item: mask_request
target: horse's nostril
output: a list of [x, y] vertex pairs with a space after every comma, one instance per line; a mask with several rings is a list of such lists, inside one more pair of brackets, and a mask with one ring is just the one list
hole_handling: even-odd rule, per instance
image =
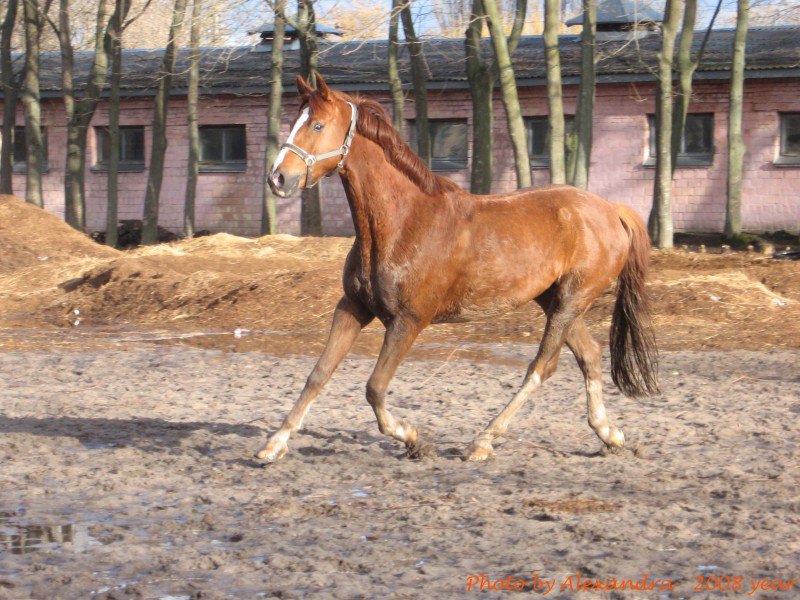
[[282, 173], [277, 173], [272, 176], [272, 180], [273, 186], [277, 189], [282, 189], [285, 182], [284, 177]]

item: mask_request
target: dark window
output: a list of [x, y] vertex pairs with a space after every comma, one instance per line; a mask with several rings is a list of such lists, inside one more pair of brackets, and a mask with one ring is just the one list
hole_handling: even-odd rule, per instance
[[[550, 163], [549, 148], [549, 120], [547, 116], [536, 116], [534, 117], [525, 117], [525, 123], [528, 149], [532, 167], [548, 167]], [[566, 137], [574, 131], [575, 123], [574, 115], [565, 115], [565, 145], [566, 143]], [[564, 151], [569, 151], [566, 147]]]
[[780, 115], [780, 153], [776, 164], [795, 165], [800, 165], [800, 113], [785, 113]]
[[[468, 132], [466, 119], [438, 119], [429, 121], [431, 145], [431, 169], [441, 171], [449, 171], [465, 169], [467, 165], [468, 147]], [[415, 152], [417, 148], [415, 123], [412, 119], [409, 123], [410, 131], [410, 146]]]
[[244, 171], [246, 167], [246, 130], [244, 125], [233, 125], [231, 126], [204, 126], [200, 128], [200, 169], [204, 171]]
[[[710, 166], [713, 161], [713, 114], [689, 114], [687, 117], [675, 166]], [[654, 115], [648, 115], [649, 135], [649, 155], [645, 165], [655, 165], [656, 157], [656, 131]]]
[[[21, 172], [25, 172], [27, 168], [27, 157], [26, 126], [15, 126], [13, 129], [13, 164], [14, 171]], [[47, 171], [49, 167], [48, 162], [48, 145], [46, 128], [42, 127], [42, 170]]]
[[[145, 134], [143, 126], [125, 126], [120, 128], [119, 169], [123, 171], [140, 171], [144, 169], [145, 153]], [[95, 127], [97, 146], [97, 162], [95, 167], [102, 169], [107, 169], [110, 153], [110, 132], [108, 127]]]

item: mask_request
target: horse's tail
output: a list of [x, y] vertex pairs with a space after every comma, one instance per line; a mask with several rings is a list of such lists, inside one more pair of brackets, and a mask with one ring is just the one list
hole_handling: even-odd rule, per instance
[[625, 205], [617, 204], [616, 209], [630, 240], [629, 254], [624, 267], [619, 276], [617, 295], [611, 325], [610, 340], [612, 380], [626, 396], [635, 397], [658, 393], [658, 353], [651, 321], [649, 305], [645, 284], [649, 264], [650, 241], [645, 224], [635, 212]]

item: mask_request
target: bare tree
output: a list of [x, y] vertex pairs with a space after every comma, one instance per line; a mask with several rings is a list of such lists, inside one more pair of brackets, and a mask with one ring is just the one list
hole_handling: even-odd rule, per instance
[[150, 166], [144, 203], [142, 230], [142, 244], [152, 244], [157, 242], [159, 203], [167, 144], [166, 125], [169, 99], [176, 60], [178, 37], [182, 27], [186, 8], [186, 0], [175, 0], [172, 15], [168, 42], [165, 49], [159, 73], [159, 85], [154, 101], [154, 116], [153, 121]]
[[403, 119], [404, 96], [402, 88], [402, 83], [399, 72], [398, 56], [399, 52], [399, 42], [398, 38], [399, 28], [400, 12], [403, 6], [403, 0], [392, 0], [392, 5], [389, 24], [388, 45], [388, 75], [392, 104], [392, 113], [393, 123], [396, 129], [402, 133]]
[[570, 140], [570, 149], [567, 168], [567, 180], [572, 185], [583, 188], [588, 188], [591, 153], [593, 138], [593, 123], [595, 96], [595, 59], [596, 13], [597, 9], [596, 0], [583, 0], [583, 23], [581, 35], [581, 75], [576, 108], [575, 129]]
[[662, 45], [658, 54], [659, 64], [656, 99], [656, 173], [654, 189], [654, 200], [650, 218], [651, 236], [659, 248], [671, 248], [673, 244], [673, 225], [671, 211], [672, 174], [671, 145], [672, 141], [673, 81], [673, 65], [675, 41], [684, 0], [667, 0], [664, 20], [662, 24]]
[[749, 12], [749, 0], [738, 0], [736, 27], [732, 49], [731, 84], [729, 100], [728, 133], [728, 161], [726, 217], [724, 229], [725, 235], [730, 238], [741, 233], [741, 205], [743, 170], [744, 155], [746, 150], [742, 134], [743, 97], [746, 42]]
[[566, 182], [565, 143], [565, 127], [563, 103], [560, 58], [558, 43], [561, 20], [560, 9], [561, 2], [557, 0], [545, 0], [544, 40], [547, 74], [547, 92], [549, 137], [550, 181], [554, 184], [562, 184]]
[[283, 59], [285, 24], [284, 16], [285, 10], [285, 0], [276, 0], [276, 6], [274, 10], [274, 31], [271, 52], [270, 85], [268, 104], [267, 127], [267, 138], [264, 168], [264, 179], [262, 185], [262, 196], [263, 200], [261, 226], [261, 235], [277, 233], [277, 219], [276, 200], [269, 185], [269, 171], [277, 157], [280, 142], [281, 110], [283, 91], [282, 79], [283, 75]]
[[708, 25], [696, 57], [692, 58], [692, 50], [697, 11], [697, 0], [686, 0], [682, 27], [678, 49], [678, 79], [679, 89], [675, 99], [675, 106], [673, 110], [673, 117], [671, 147], [671, 167], [674, 172], [685, 126], [692, 93], [693, 76], [703, 57], [708, 40], [714, 24], [722, 6], [722, 0], [718, 0], [715, 10]]
[[109, 117], [109, 136], [107, 185], [107, 205], [105, 243], [112, 247], [116, 247], [118, 240], [118, 180], [121, 136], [120, 131], [120, 101], [122, 50], [122, 36], [125, 29], [130, 22], [126, 23], [125, 19], [131, 7], [131, 0], [115, 0], [115, 9], [109, 23], [107, 40], [111, 71], [108, 107]]
[[26, 158], [26, 201], [41, 207], [43, 203], [42, 191], [43, 139], [41, 123], [40, 68], [40, 38], [45, 16], [49, 7], [48, 1], [42, 9], [38, 0], [23, 0], [23, 10], [25, 41], [25, 61], [22, 94], [25, 112]]
[[[491, 192], [493, 169], [493, 100], [494, 86], [499, 76], [498, 63], [496, 59], [488, 62], [484, 61], [481, 54], [482, 36], [483, 28], [487, 21], [482, 0], [473, 0], [469, 23], [465, 36], [466, 63], [472, 106], [473, 134], [473, 146], [471, 166], [471, 191], [476, 194], [487, 194]], [[515, 3], [514, 19], [507, 41], [508, 53], [513, 55], [517, 47], [523, 28], [527, 6], [527, 0], [521, 0]]]
[[18, 0], [7, 0], [6, 13], [0, 31], [0, 65], [4, 106], [2, 132], [0, 139], [0, 194], [13, 194], [13, 138], [16, 119], [18, 84], [14, 75], [11, 50], [13, 31], [17, 16]]
[[505, 110], [514, 153], [518, 188], [530, 187], [531, 183], [531, 174], [526, 132], [521, 112], [515, 77], [508, 46], [496, 0], [482, 0], [484, 10], [488, 20], [494, 54], [496, 59]]
[[429, 165], [431, 160], [430, 129], [428, 114], [427, 91], [428, 69], [423, 46], [416, 33], [411, 10], [411, 0], [406, 0], [401, 10], [401, 16], [405, 39], [409, 49], [411, 67], [412, 85], [415, 104], [415, 126], [416, 130], [417, 154]]
[[72, 18], [70, 0], [60, 0], [59, 4], [58, 25], [51, 19], [50, 24], [58, 36], [62, 60], [62, 93], [67, 120], [67, 139], [66, 166], [64, 183], [65, 193], [65, 220], [72, 226], [81, 231], [85, 229], [85, 170], [88, 130], [102, 93], [108, 70], [108, 53], [112, 45], [109, 29], [112, 20], [108, 13], [109, 0], [102, 0], [98, 2], [95, 20], [94, 47], [93, 58], [85, 88], [80, 98], [75, 97], [74, 62], [74, 51], [71, 28]]
[[469, 23], [466, 33], [465, 45], [467, 74], [470, 85], [470, 93], [472, 105], [473, 129], [473, 139], [470, 189], [473, 194], [489, 194], [491, 190], [493, 165], [493, 86], [495, 79], [492, 64], [486, 64], [481, 57], [481, 43], [482, 33], [486, 20], [482, 0], [473, 0]]
[[[295, 28], [298, 31], [301, 49], [301, 75], [312, 85], [316, 85], [316, 74], [318, 70], [319, 55], [317, 43], [316, 18], [314, 0], [298, 0], [297, 8], [298, 10]], [[322, 181], [313, 187], [305, 187], [301, 193], [301, 235], [308, 235], [321, 236], [323, 232], [322, 227], [321, 192]]]
[[190, 30], [190, 60], [187, 95], [188, 157], [187, 172], [187, 181], [184, 204], [184, 234], [187, 239], [195, 236], [195, 205], [200, 155], [199, 114], [198, 104], [199, 98], [200, 58], [200, 30], [203, 4], [201, 0], [193, 0]]

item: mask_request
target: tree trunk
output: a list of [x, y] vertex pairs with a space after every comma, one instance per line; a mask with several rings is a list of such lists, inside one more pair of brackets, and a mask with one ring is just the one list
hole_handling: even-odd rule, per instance
[[121, 137], [119, 124], [122, 48], [121, 40], [122, 32], [122, 26], [125, 16], [130, 8], [130, 0], [116, 0], [114, 14], [108, 28], [109, 51], [111, 62], [111, 75], [109, 97], [109, 136], [107, 186], [107, 211], [105, 241], [106, 245], [116, 247], [118, 243], [118, 178], [120, 155], [120, 143]]
[[200, 150], [198, 105], [199, 93], [200, 32], [200, 24], [202, 9], [202, 0], [193, 0], [192, 13], [192, 21], [190, 25], [190, 61], [187, 96], [188, 145], [187, 183], [185, 192], [184, 215], [184, 234], [187, 239], [195, 236], [195, 205], [199, 166]]
[[[301, 48], [301, 74], [311, 85], [316, 86], [316, 75], [318, 64], [318, 51], [316, 37], [316, 24], [313, 0], [298, 0], [298, 17], [297, 22]], [[322, 183], [321, 181], [312, 188], [304, 188], [301, 194], [301, 236], [321, 236], [323, 232], [322, 227], [321, 191]]]
[[493, 118], [493, 92], [494, 76], [491, 66], [484, 65], [481, 55], [481, 36], [485, 19], [483, 11], [482, 0], [473, 0], [469, 25], [466, 32], [465, 45], [467, 69], [472, 105], [473, 136], [470, 189], [473, 194], [489, 194], [491, 190], [493, 165], [493, 144], [492, 140]]
[[588, 190], [592, 146], [593, 140], [593, 117], [595, 98], [595, 49], [596, 27], [596, 0], [583, 0], [583, 27], [581, 35], [581, 77], [576, 108], [575, 129], [570, 145], [571, 152], [569, 156], [568, 173], [568, 180], [570, 184]]
[[268, 179], [270, 170], [279, 153], [281, 121], [281, 112], [283, 92], [282, 82], [285, 23], [283, 16], [285, 9], [285, 0], [277, 0], [274, 15], [274, 34], [271, 52], [270, 85], [268, 104], [267, 127], [267, 135], [265, 155], [263, 189], [262, 196], [263, 200], [261, 226], [261, 235], [274, 235], [277, 231], [277, 216], [276, 199], [271, 190]]
[[61, 0], [59, 12], [59, 39], [62, 56], [62, 84], [67, 122], [67, 141], [65, 183], [65, 219], [68, 224], [81, 231], [85, 231], [85, 170], [88, 130], [94, 113], [99, 102], [108, 71], [108, 57], [111, 46], [109, 28], [113, 19], [107, 19], [108, 0], [100, 0], [96, 15], [93, 59], [83, 96], [77, 102], [74, 97], [74, 64], [72, 42], [70, 28], [70, 15], [69, 0]]
[[161, 65], [158, 89], [154, 101], [154, 113], [152, 137], [150, 166], [144, 204], [142, 231], [142, 244], [152, 244], [157, 243], [159, 203], [167, 144], [166, 127], [169, 97], [171, 89], [177, 51], [178, 36], [182, 27], [186, 5], [186, 0], [175, 0], [172, 13], [172, 19], [169, 32], [169, 38]]
[[401, 11], [401, 15], [406, 43], [409, 49], [411, 68], [413, 93], [415, 101], [415, 123], [417, 147], [417, 153], [429, 166], [431, 162], [430, 129], [428, 114], [427, 91], [428, 70], [423, 47], [416, 34], [411, 11], [411, 0], [407, 0]]
[[16, 116], [18, 87], [14, 77], [11, 53], [11, 40], [17, 16], [18, 0], [8, 0], [6, 12], [0, 31], [0, 65], [4, 104], [2, 131], [0, 139], [0, 194], [13, 194], [13, 139]]
[[678, 70], [678, 79], [679, 89], [674, 101], [671, 137], [671, 168], [674, 175], [679, 151], [691, 99], [693, 76], [698, 64], [692, 60], [691, 53], [697, 9], [697, 0], [685, 0], [685, 6], [677, 58]]
[[402, 0], [392, 0], [392, 5], [390, 17], [388, 40], [388, 76], [390, 87], [392, 106], [392, 115], [394, 127], [398, 132], [402, 133], [403, 121], [404, 97], [402, 86], [402, 82], [399, 73], [398, 58], [399, 48], [398, 33], [399, 27], [400, 13], [403, 4]]
[[549, 134], [550, 181], [554, 184], [562, 184], [566, 182], [565, 144], [565, 130], [560, 60], [558, 41], [560, 22], [560, 0], [545, 0], [544, 40], [547, 74], [547, 93]]
[[680, 40], [678, 51], [678, 76], [679, 90], [676, 96], [673, 112], [671, 147], [671, 166], [673, 174], [677, 165], [677, 159], [691, 101], [694, 74], [702, 59], [709, 36], [722, 4], [722, 0], [718, 0], [715, 11], [707, 28], [696, 58], [692, 59], [691, 52], [693, 43], [697, 9], [697, 0], [686, 0]]
[[650, 220], [651, 236], [659, 248], [671, 248], [673, 244], [673, 225], [671, 211], [672, 172], [671, 149], [672, 140], [673, 82], [673, 63], [675, 42], [683, 1], [679, 0], [667, 0], [664, 21], [662, 25], [662, 47], [658, 55], [659, 65], [656, 100], [656, 137], [657, 141], [656, 160], [656, 172], [654, 190], [654, 201]]
[[26, 142], [27, 149], [26, 158], [26, 201], [39, 206], [43, 206], [42, 189], [42, 160], [43, 140], [41, 126], [40, 86], [39, 75], [40, 62], [39, 41], [41, 26], [41, 17], [39, 13], [37, 0], [23, 0], [24, 27], [25, 33], [25, 73], [23, 83], [23, 101], [25, 112]]
[[724, 234], [729, 238], [741, 233], [741, 210], [743, 166], [746, 149], [743, 139], [742, 132], [743, 98], [746, 39], [747, 34], [749, 15], [749, 0], [738, 0], [736, 27], [732, 51], [733, 55], [731, 71], [731, 85], [729, 101], [727, 195], [726, 216]]
[[495, 0], [483, 0], [483, 7], [488, 20], [494, 52], [500, 80], [503, 101], [506, 113], [509, 131], [514, 152], [518, 188], [530, 187], [531, 183], [531, 174], [526, 132], [522, 117], [516, 83], [508, 45], [503, 28], [503, 23]]

